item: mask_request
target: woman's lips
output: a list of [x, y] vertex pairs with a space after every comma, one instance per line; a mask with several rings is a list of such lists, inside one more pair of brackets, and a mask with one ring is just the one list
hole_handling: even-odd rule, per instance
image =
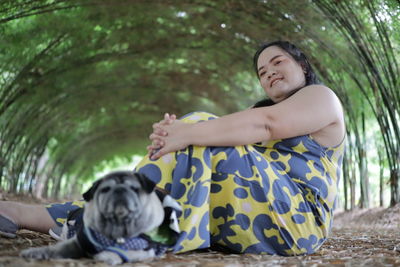
[[272, 87], [274, 84], [283, 79], [284, 78], [276, 78], [272, 79], [270, 83], [270, 87]]

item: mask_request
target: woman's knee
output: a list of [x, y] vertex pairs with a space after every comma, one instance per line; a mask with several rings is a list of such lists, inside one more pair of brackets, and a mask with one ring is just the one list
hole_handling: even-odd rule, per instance
[[215, 115], [214, 114], [202, 111], [194, 111], [196, 112], [192, 112], [185, 115], [178, 119], [181, 120], [187, 123], [196, 123], [198, 122], [211, 120], [219, 117]]

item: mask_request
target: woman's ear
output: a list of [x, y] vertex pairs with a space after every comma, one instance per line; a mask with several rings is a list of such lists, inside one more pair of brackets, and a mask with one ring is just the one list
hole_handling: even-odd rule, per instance
[[300, 65], [304, 74], [306, 74], [307, 73], [307, 69], [305, 64], [302, 62], [301, 61]]

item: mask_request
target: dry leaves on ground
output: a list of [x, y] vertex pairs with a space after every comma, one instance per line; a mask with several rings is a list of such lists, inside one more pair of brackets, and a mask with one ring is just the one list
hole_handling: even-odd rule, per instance
[[[156, 266], [183, 267], [197, 266], [212, 267], [261, 266], [372, 266], [400, 266], [400, 205], [389, 209], [379, 208], [367, 210], [358, 210], [350, 212], [343, 212], [335, 215], [335, 226], [330, 237], [317, 253], [305, 256], [287, 257], [264, 255], [255, 255], [249, 254], [245, 255], [229, 254], [208, 250], [173, 255], [169, 254], [157, 261], [122, 265], [127, 266], [149, 267]], [[26, 248], [46, 245], [56, 243], [49, 235], [24, 230], [20, 230], [16, 239], [0, 238], [0, 266], [27, 266], [38, 267], [57, 266], [61, 267], [100, 266], [108, 266], [105, 264], [96, 262], [90, 259], [39, 261], [29, 261], [18, 257], [19, 252]], [[18, 200], [18, 196], [12, 196], [7, 199]], [[26, 197], [20, 200], [25, 201]]]

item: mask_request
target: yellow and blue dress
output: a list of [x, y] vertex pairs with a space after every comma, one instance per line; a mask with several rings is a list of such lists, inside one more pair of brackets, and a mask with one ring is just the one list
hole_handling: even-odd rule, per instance
[[[185, 149], [165, 155], [157, 160], [151, 160], [147, 156], [136, 166], [135, 171], [145, 174], [161, 188], [167, 190], [170, 194], [182, 207], [182, 213], [178, 219], [181, 232], [177, 243], [174, 248], [174, 252], [183, 252], [218, 245], [238, 253], [260, 253], [284, 255], [286, 256], [313, 253], [321, 246], [328, 236], [331, 228], [344, 150], [344, 142], [335, 147], [322, 147], [309, 135], [286, 139], [270, 141], [265, 144], [256, 144], [232, 147], [210, 147], [190, 146]], [[196, 123], [217, 118], [214, 114], [203, 112], [193, 112], [180, 119], [188, 123]], [[47, 208], [55, 220], [60, 222], [60, 210], [68, 210], [62, 206], [73, 204], [67, 203], [57, 207], [53, 205]]]

